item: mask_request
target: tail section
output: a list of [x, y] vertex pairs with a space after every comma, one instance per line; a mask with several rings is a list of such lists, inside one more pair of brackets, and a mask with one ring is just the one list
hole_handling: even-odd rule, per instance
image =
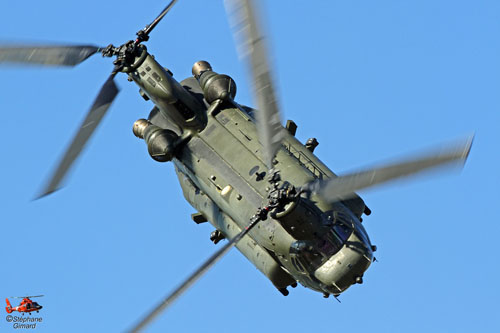
[[7, 306], [6, 309], [7, 313], [12, 313], [13, 309], [12, 311], [12, 307], [7, 297], [6, 299]]

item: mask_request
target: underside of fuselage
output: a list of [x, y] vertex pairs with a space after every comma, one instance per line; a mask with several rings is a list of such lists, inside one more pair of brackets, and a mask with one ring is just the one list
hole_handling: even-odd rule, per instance
[[[339, 294], [355, 283], [360, 281], [372, 258], [371, 245], [367, 236], [361, 237], [352, 230], [360, 229], [367, 235], [358, 219], [366, 207], [358, 196], [346, 202], [328, 203], [320, 198], [308, 198], [302, 197], [294, 208], [282, 213], [280, 218], [268, 217], [241, 240], [236, 246], [282, 293], [287, 294], [286, 287], [298, 283], [325, 294]], [[216, 114], [209, 115], [205, 129], [195, 135], [177, 152], [173, 161], [186, 200], [227, 239], [231, 239], [245, 227], [252, 216], [266, 202], [269, 188], [266, 175], [267, 170], [263, 158], [253, 115], [254, 110], [236, 105], [223, 105]], [[316, 156], [290, 134], [286, 133], [282, 146], [277, 155], [275, 168], [279, 170], [284, 183], [299, 186], [318, 178], [336, 177]], [[156, 108], [150, 114], [149, 121], [157, 126], [176, 131], [180, 137], [183, 133], [173, 126], [164, 112]], [[208, 104], [203, 99], [203, 93], [196, 79], [190, 77], [180, 83], [208, 109]], [[345, 230], [332, 226], [342, 222]], [[342, 213], [342, 221], [337, 215]]]

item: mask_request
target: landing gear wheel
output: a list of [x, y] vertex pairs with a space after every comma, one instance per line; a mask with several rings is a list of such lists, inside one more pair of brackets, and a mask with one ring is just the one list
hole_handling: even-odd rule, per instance
[[221, 240], [225, 239], [225, 236], [218, 230], [214, 230], [210, 235], [210, 240], [215, 244], [216, 244]]
[[281, 288], [277, 289], [285, 296], [288, 296], [289, 294], [289, 292], [286, 287], [285, 288]]

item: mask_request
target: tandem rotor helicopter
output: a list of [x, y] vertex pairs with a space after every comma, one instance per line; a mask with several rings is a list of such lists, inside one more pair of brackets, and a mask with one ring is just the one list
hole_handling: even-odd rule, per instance
[[234, 246], [284, 295], [288, 295], [288, 286], [296, 287], [298, 283], [323, 295], [336, 297], [353, 285], [362, 283], [364, 274], [372, 262], [376, 248], [371, 242], [362, 222], [362, 216], [372, 213], [356, 191], [439, 167], [465, 164], [472, 142], [472, 137], [454, 146], [442, 148], [427, 154], [380, 167], [338, 176], [313, 154], [318, 141], [312, 139], [303, 144], [295, 138], [296, 124], [290, 121], [282, 125], [265, 44], [253, 3], [249, 0], [227, 0], [226, 4], [235, 19], [236, 31], [250, 68], [257, 110], [240, 104], [236, 100], [236, 83], [230, 76], [217, 73], [206, 60], [198, 61], [192, 67], [192, 77], [179, 81], [149, 53], [145, 45], [154, 29], [178, 0], [172, 0], [156, 19], [136, 34], [136, 38], [118, 46], [111, 44], [105, 47], [91, 45], [71, 46], [32, 46], [0, 47], [0, 63], [25, 63], [52, 66], [75, 66], [96, 54], [114, 59], [111, 74], [102, 87], [80, 127], [40, 195], [42, 197], [58, 190], [63, 179], [112, 104], [119, 91], [113, 78], [121, 72], [138, 85], [140, 97], [155, 104], [147, 119], [139, 119], [133, 125], [133, 134], [145, 141], [150, 157], [159, 162], [173, 162], [185, 198], [198, 212], [191, 217], [195, 223], [209, 222], [215, 229], [210, 238], [215, 244], [224, 239], [229, 240], [188, 278], [140, 321], [132, 331], [141, 330], [207, 271], [211, 266]]

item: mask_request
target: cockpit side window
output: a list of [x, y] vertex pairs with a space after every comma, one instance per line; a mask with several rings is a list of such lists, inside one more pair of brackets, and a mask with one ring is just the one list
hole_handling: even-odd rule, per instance
[[334, 213], [334, 217], [333, 230], [336, 234], [342, 241], [344, 243], [346, 242], [353, 230], [353, 222], [351, 217], [346, 214], [338, 211]]
[[345, 243], [349, 237], [352, 231], [352, 228], [349, 228], [347, 225], [343, 224], [336, 224], [333, 226], [333, 230], [337, 236], [341, 239], [342, 243]]
[[321, 253], [328, 257], [328, 258], [340, 250], [350, 236], [353, 231], [353, 223], [350, 217], [345, 214], [341, 212], [335, 212], [334, 214], [333, 225], [329, 232], [324, 235], [323, 242], [320, 246]]

